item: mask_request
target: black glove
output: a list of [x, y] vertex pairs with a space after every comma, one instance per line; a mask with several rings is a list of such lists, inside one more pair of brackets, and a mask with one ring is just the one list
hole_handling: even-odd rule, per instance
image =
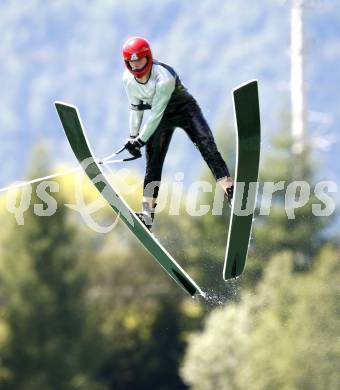
[[141, 153], [140, 148], [144, 146], [146, 144], [142, 140], [137, 137], [133, 136], [130, 136], [126, 141], [124, 146], [132, 156], [136, 157], [140, 157], [141, 155]]

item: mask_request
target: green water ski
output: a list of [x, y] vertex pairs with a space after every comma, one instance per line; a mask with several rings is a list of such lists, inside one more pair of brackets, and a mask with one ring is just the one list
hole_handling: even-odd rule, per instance
[[193, 279], [189, 276], [167, 251], [142, 223], [133, 211], [120, 195], [119, 193], [109, 181], [100, 167], [90, 148], [81, 120], [77, 107], [63, 102], [54, 102], [63, 127], [71, 147], [77, 159], [80, 163], [88, 177], [104, 198], [136, 237], [146, 249], [163, 268], [176, 283], [192, 296], [198, 293], [204, 296], [203, 292]]
[[250, 239], [257, 193], [257, 184], [259, 169], [261, 133], [260, 117], [257, 80], [253, 80], [233, 90], [234, 106], [236, 122], [237, 138], [234, 197], [232, 206], [223, 274], [224, 281], [241, 275], [245, 267]]

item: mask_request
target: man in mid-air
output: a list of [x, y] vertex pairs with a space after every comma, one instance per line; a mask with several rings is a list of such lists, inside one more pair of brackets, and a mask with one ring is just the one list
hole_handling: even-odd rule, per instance
[[[123, 77], [124, 86], [130, 103], [130, 134], [125, 144], [126, 149], [133, 155], [139, 155], [142, 147], [146, 146], [146, 172], [144, 182], [142, 209], [138, 216], [148, 229], [152, 227], [164, 160], [175, 128], [182, 128], [198, 149], [209, 167], [216, 180], [222, 187], [230, 205], [233, 195], [233, 181], [226, 164], [216, 147], [213, 135], [205, 119], [197, 102], [188, 92], [181, 82], [173, 68], [166, 64], [157, 61], [153, 58], [150, 46], [146, 39], [139, 37], [134, 37], [129, 39], [124, 43], [122, 52], [126, 67]], [[150, 110], [150, 115], [142, 126], [144, 110]]]

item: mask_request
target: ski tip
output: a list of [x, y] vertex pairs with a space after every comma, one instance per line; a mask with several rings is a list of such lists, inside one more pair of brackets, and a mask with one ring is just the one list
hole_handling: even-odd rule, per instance
[[249, 86], [253, 84], [257, 85], [258, 84], [258, 80], [256, 79], [250, 79], [250, 80], [239, 85], [235, 87], [232, 91], [233, 94], [240, 89], [245, 88], [243, 87]]
[[60, 101], [54, 101], [55, 106], [58, 108], [58, 106], [68, 107], [74, 109], [78, 111], [78, 110], [77, 106], [71, 104], [66, 102]]

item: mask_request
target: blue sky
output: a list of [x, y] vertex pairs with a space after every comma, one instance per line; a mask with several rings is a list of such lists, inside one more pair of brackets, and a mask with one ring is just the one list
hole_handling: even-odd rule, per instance
[[[64, 100], [77, 105], [80, 109], [94, 150], [100, 155], [105, 155], [120, 146], [128, 132], [128, 107], [121, 81], [123, 66], [120, 56], [121, 43], [130, 35], [144, 35], [152, 42], [154, 54], [157, 58], [174, 66], [191, 93], [196, 97], [214, 132], [223, 124], [229, 128], [227, 136], [232, 138], [233, 124], [231, 89], [249, 79], [258, 78], [260, 87], [261, 115], [263, 128], [263, 153], [270, 152], [270, 135], [282, 128], [282, 113], [290, 110], [289, 93], [289, 2], [284, 0], [238, 1], [156, 1], [128, 1], [124, 2], [101, 0], [54, 1], [32, 0], [25, 2], [13, 0], [0, 3], [1, 56], [0, 89], [1, 100], [0, 111], [1, 152], [5, 163], [0, 174], [0, 184], [5, 185], [10, 181], [24, 178], [30, 153], [33, 147], [42, 142], [49, 148], [52, 164], [67, 160], [72, 166], [76, 163], [59, 124], [53, 104], [54, 100]], [[340, 12], [334, 0], [309, 0], [306, 12], [306, 80], [308, 109], [311, 119], [308, 123], [309, 138], [315, 138], [318, 145], [325, 137], [334, 142], [328, 150], [317, 149], [317, 159], [322, 169], [323, 179], [338, 179], [340, 167], [338, 134], [339, 112], [338, 86], [339, 82], [338, 67], [340, 56], [339, 24]], [[198, 176], [203, 164], [192, 145], [181, 133], [177, 132], [170, 149], [165, 175], [191, 165], [187, 172], [190, 180]], [[144, 162], [133, 164], [143, 175]]]

